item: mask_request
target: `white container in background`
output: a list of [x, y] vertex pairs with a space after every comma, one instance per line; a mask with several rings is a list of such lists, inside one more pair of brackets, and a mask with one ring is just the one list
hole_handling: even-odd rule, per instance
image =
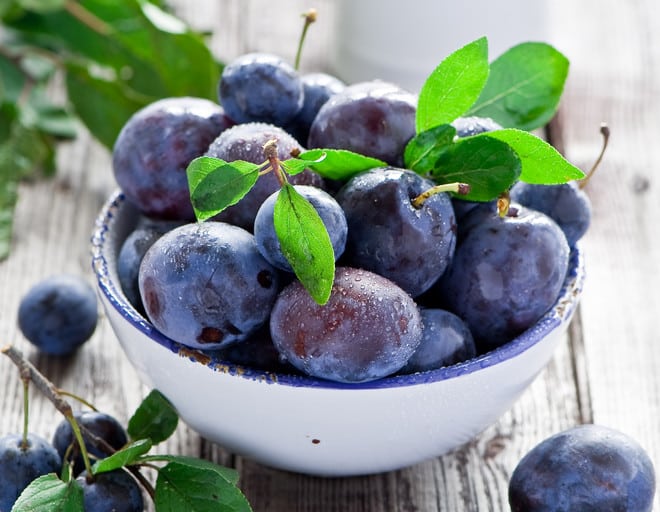
[[425, 79], [446, 56], [479, 37], [486, 36], [489, 42], [489, 57], [491, 61], [510, 47], [525, 41], [547, 41], [548, 0], [542, 0], [402, 0], [337, 0], [334, 55], [332, 59], [333, 72], [347, 83], [351, 83], [378, 78], [396, 83], [413, 92], [418, 92]]

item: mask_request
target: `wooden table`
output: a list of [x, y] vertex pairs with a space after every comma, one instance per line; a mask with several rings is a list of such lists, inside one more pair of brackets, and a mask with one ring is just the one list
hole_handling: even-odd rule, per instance
[[[594, 422], [616, 428], [632, 436], [647, 450], [660, 470], [660, 274], [660, 205], [655, 166], [660, 164], [660, 21], [654, 1], [622, 2], [611, 0], [557, 0], [550, 18], [550, 39], [572, 62], [554, 138], [572, 163], [588, 169], [600, 149], [599, 124], [607, 121], [612, 131], [611, 143], [597, 176], [587, 187], [594, 206], [594, 222], [584, 242], [589, 274], [581, 305], [567, 336], [543, 373], [497, 423], [457, 451], [401, 471], [349, 479], [315, 478], [274, 470], [230, 453], [206, 441], [182, 424], [162, 451], [205, 457], [237, 468], [241, 476], [240, 485], [256, 511], [384, 511], [506, 511], [508, 478], [521, 456], [545, 437], [579, 423]], [[83, 396], [121, 420], [126, 420], [146, 393], [119, 346], [104, 316], [92, 339], [70, 359], [58, 360], [40, 355], [22, 337], [15, 323], [20, 297], [38, 280], [53, 273], [70, 272], [93, 278], [90, 265], [89, 240], [97, 212], [115, 186], [108, 153], [84, 133], [75, 142], [62, 145], [58, 156], [59, 168], [55, 179], [24, 184], [21, 188], [11, 257], [0, 264], [0, 345], [15, 343], [56, 385]], [[204, 3], [178, 1], [180, 14], [198, 28], [214, 30], [212, 46], [225, 61], [249, 50], [269, 50], [292, 58], [300, 26], [298, 15], [309, 7], [306, 2], [290, 0], [267, 16], [269, 2], [253, 0], [210, 0]], [[0, 434], [20, 431], [22, 423], [21, 384], [16, 370], [7, 358], [0, 358]], [[302, 65], [304, 71], [327, 69], [332, 41], [333, 0], [316, 1], [321, 16], [313, 31]], [[34, 391], [30, 411], [31, 430], [49, 438], [60, 418], [52, 406]]]

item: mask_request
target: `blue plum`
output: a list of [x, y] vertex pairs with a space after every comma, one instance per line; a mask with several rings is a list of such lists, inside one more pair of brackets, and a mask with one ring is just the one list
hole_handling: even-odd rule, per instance
[[[128, 441], [127, 435], [122, 425], [113, 417], [109, 414], [95, 411], [78, 411], [73, 414], [78, 424], [89, 430], [92, 434], [108, 443], [115, 450], [122, 448]], [[58, 425], [54, 433], [52, 443], [60, 457], [64, 460], [67, 450], [71, 447], [71, 459], [74, 463], [73, 470], [76, 475], [84, 470], [84, 463], [70, 423], [64, 418]], [[86, 440], [85, 445], [88, 452], [92, 457], [103, 458], [110, 455]]]
[[209, 100], [191, 97], [175, 97], [156, 101], [135, 113], [122, 128], [113, 147], [112, 162], [115, 179], [129, 201], [147, 216], [164, 219], [183, 220], [194, 220], [194, 214], [190, 200], [186, 169], [191, 160], [204, 154], [211, 142], [223, 131], [235, 123], [226, 116], [222, 107]]
[[117, 272], [120, 285], [125, 296], [137, 311], [144, 314], [144, 310], [139, 292], [138, 278], [139, 266], [144, 255], [151, 245], [166, 232], [182, 224], [178, 222], [159, 222], [145, 221], [134, 229], [122, 243], [117, 259]]
[[303, 83], [304, 95], [303, 107], [293, 120], [285, 126], [285, 130], [293, 135], [303, 145], [307, 145], [310, 128], [320, 108], [333, 96], [343, 91], [346, 87], [345, 83], [334, 76], [323, 72], [302, 74], [301, 79]]
[[608, 427], [594, 424], [585, 424], [565, 430], [542, 441], [522, 458], [514, 470], [509, 483], [509, 501], [512, 512], [602, 512], [607, 511], [630, 512], [650, 512], [653, 508], [656, 480], [652, 461], [642, 447], [628, 435]]
[[460, 117], [453, 121], [451, 124], [456, 130], [457, 137], [462, 138], [496, 130], [502, 129], [501, 125], [490, 118], [475, 116], [471, 116], [467, 117]]
[[304, 96], [303, 83], [297, 71], [288, 63], [278, 56], [266, 53], [255, 53], [243, 54], [227, 64], [222, 73], [218, 88], [219, 101], [231, 119], [238, 123], [259, 122], [271, 123], [283, 127], [296, 116], [303, 106]]
[[278, 291], [279, 274], [259, 253], [253, 235], [238, 227], [222, 222], [209, 221], [202, 223], [187, 224], [169, 231], [152, 245], [143, 258], [138, 278], [141, 296], [148, 318], [158, 330], [173, 340], [194, 348], [216, 349], [245, 339], [266, 322]]
[[554, 221], [544, 214], [527, 208], [516, 206], [510, 209], [510, 214], [502, 217], [495, 211], [486, 215], [479, 209], [467, 216], [464, 222], [470, 222], [471, 215], [477, 215], [478, 219], [461, 235], [450, 267], [434, 289], [441, 297], [440, 303], [463, 319], [468, 325], [474, 337], [479, 351], [487, 351], [503, 344], [533, 325], [556, 301], [567, 272], [570, 251], [564, 234]]
[[57, 451], [43, 438], [34, 434], [27, 434], [27, 446], [23, 446], [23, 436], [18, 434], [10, 434], [0, 437], [0, 512], [9, 512], [19, 495], [37, 477], [51, 473], [59, 473], [62, 463]]
[[42, 352], [52, 355], [67, 355], [73, 352], [89, 339], [95, 330], [98, 319], [98, 309], [96, 293], [89, 283], [83, 278], [76, 275], [63, 274], [51, 276], [35, 284], [21, 299], [18, 311], [18, 325], [24, 336]]
[[[266, 161], [263, 150], [264, 144], [270, 140], [277, 140], [278, 157], [281, 161], [291, 157], [291, 153], [302, 149], [298, 142], [281, 128], [265, 123], [244, 123], [236, 126], [224, 132], [211, 144], [206, 152], [207, 156], [219, 158], [228, 162], [239, 160], [260, 164]], [[214, 219], [234, 224], [251, 232], [258, 209], [268, 196], [280, 189], [280, 184], [272, 172], [259, 177], [255, 185], [241, 201], [218, 214]], [[303, 172], [290, 177], [289, 182], [293, 184], [314, 186], [322, 188], [324, 184], [322, 176], [306, 168]]]
[[422, 337], [422, 322], [418, 308], [409, 295], [390, 281], [374, 273], [354, 268], [338, 267], [329, 301], [323, 306], [316, 303], [298, 281], [294, 281], [280, 293], [271, 314], [270, 327], [273, 342], [284, 359], [304, 373], [316, 377], [339, 382], [354, 383], [371, 381], [394, 373], [402, 367], [419, 345]]
[[409, 170], [394, 168], [377, 168], [355, 175], [338, 193], [336, 198], [345, 213], [348, 224], [348, 237], [344, 260], [348, 266], [363, 268], [387, 277], [414, 297], [429, 289], [444, 273], [453, 255], [456, 239], [456, 228], [453, 209], [448, 195], [444, 193], [433, 195], [418, 208], [411, 203], [413, 199], [433, 186], [432, 182]]
[[415, 134], [416, 96], [394, 84], [376, 80], [349, 85], [341, 92], [331, 97], [320, 109], [311, 126], [308, 141], [308, 147], [344, 149], [383, 160], [390, 165], [402, 166], [405, 146]]
[[98, 474], [92, 479], [87, 479], [87, 475], [84, 471], [76, 480], [83, 490], [83, 500], [84, 510], [98, 512], [144, 512], [144, 504], [141, 490], [135, 479], [123, 469]]
[[554, 219], [565, 233], [569, 246], [574, 247], [587, 231], [591, 222], [592, 211], [591, 202], [588, 196], [579, 186], [577, 182], [573, 181], [562, 184], [548, 185], [531, 184], [523, 182], [516, 183], [509, 192], [512, 200], [543, 213]]
[[465, 322], [457, 316], [446, 310], [431, 308], [420, 308], [423, 325], [423, 336], [420, 345], [402, 369], [400, 373], [412, 373], [436, 369], [468, 360], [477, 355], [473, 337]]
[[[344, 212], [335, 199], [325, 191], [315, 187], [295, 185], [296, 191], [309, 201], [317, 212], [323, 222], [330, 237], [336, 261], [345, 249], [348, 228]], [[260, 252], [264, 258], [277, 268], [289, 272], [294, 271], [282, 252], [281, 246], [274, 227], [274, 206], [279, 192], [275, 192], [264, 201], [257, 214], [254, 224], [254, 235]]]

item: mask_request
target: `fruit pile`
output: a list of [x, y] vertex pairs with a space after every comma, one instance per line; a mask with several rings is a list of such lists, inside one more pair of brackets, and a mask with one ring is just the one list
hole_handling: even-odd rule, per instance
[[260, 53], [243, 54], [225, 67], [218, 88], [218, 102], [193, 97], [171, 98], [155, 102], [134, 115], [123, 128], [113, 149], [113, 168], [118, 185], [143, 216], [118, 253], [118, 272], [125, 295], [165, 336], [194, 349], [219, 351], [223, 359], [268, 370], [283, 369], [333, 381], [359, 383], [399, 373], [423, 371], [462, 361], [501, 346], [533, 325], [555, 303], [566, 275], [571, 250], [589, 225], [589, 199], [575, 182], [585, 175], [529, 130], [543, 126], [555, 113], [568, 68], [567, 60], [550, 45], [524, 42], [489, 64], [485, 37], [462, 47], [440, 63], [417, 95], [380, 80], [347, 85], [326, 73], [303, 74], [278, 56]]

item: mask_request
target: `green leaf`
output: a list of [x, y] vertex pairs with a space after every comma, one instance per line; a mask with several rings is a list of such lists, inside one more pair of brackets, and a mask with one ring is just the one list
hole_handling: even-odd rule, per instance
[[506, 128], [518, 128], [524, 130], [532, 130], [546, 124], [556, 112], [568, 73], [569, 61], [564, 55], [548, 44], [535, 42], [529, 42], [516, 45], [496, 59], [491, 65], [490, 75], [482, 94], [466, 115], [490, 117]]
[[70, 62], [67, 67], [66, 82], [68, 96], [77, 114], [95, 137], [108, 148], [112, 148], [117, 136], [124, 125], [135, 111], [145, 106], [145, 102], [134, 99], [134, 95], [129, 92], [118, 82], [92, 75], [89, 68]]
[[338, 149], [314, 149], [301, 153], [297, 158], [307, 162], [307, 167], [315, 171], [326, 178], [336, 180], [346, 180], [359, 173], [373, 168], [387, 166], [386, 162], [378, 159], [362, 155], [348, 150]]
[[178, 422], [178, 415], [175, 409], [165, 397], [158, 390], [152, 390], [142, 402], [128, 422], [127, 430], [129, 435], [133, 440], [150, 439], [153, 444], [157, 444], [169, 438], [175, 432]]
[[39, 477], [30, 483], [26, 489], [20, 495], [12, 507], [11, 512], [81, 512], [83, 509], [83, 491], [79, 484], [74, 480], [67, 483], [62, 481], [54, 474], [47, 474]]
[[567, 161], [553, 146], [536, 136], [528, 132], [515, 129], [506, 129], [490, 132], [486, 135], [506, 143], [516, 152], [521, 161], [522, 169], [519, 179], [528, 183], [539, 184], [558, 184], [573, 180], [579, 180], [585, 177], [583, 171]]
[[249, 162], [240, 161], [224, 162], [222, 160], [209, 157], [198, 157], [191, 162], [187, 169], [189, 187], [191, 191], [191, 200], [197, 219], [201, 221], [208, 219], [241, 200], [251, 189], [258, 179], [260, 166]]
[[150, 462], [163, 462], [161, 461], [174, 462], [195, 468], [217, 472], [225, 480], [235, 485], [238, 482], [239, 476], [238, 472], [234, 469], [222, 466], [207, 460], [193, 457], [163, 454], [164, 455], [153, 455], [142, 457], [139, 461]]
[[475, 201], [489, 201], [495, 199], [504, 191], [508, 190], [518, 178], [521, 172], [521, 163], [515, 151], [506, 143], [487, 136], [461, 138], [446, 150], [440, 157], [432, 174], [434, 180], [440, 184], [459, 182], [469, 184], [472, 190], [466, 195], [461, 195], [460, 199]]
[[448, 124], [443, 124], [421, 132], [408, 142], [404, 151], [404, 162], [406, 168], [414, 170], [419, 173], [426, 173], [432, 170], [441, 154], [452, 144], [457, 130], [452, 126]]
[[280, 165], [283, 170], [289, 175], [294, 175], [298, 174], [302, 172], [309, 167], [307, 161], [297, 159], [292, 157], [291, 159], [280, 161]]
[[472, 106], [479, 96], [487, 81], [489, 75], [488, 52], [488, 43], [486, 38], [482, 37], [466, 45], [445, 58], [435, 69], [426, 80], [421, 89], [419, 95], [416, 116], [416, 132], [420, 133], [436, 126], [449, 123], [461, 115]]
[[142, 439], [131, 443], [122, 449], [107, 457], [96, 462], [92, 468], [93, 474], [97, 474], [107, 472], [132, 464], [141, 456], [148, 452], [153, 445], [150, 439]]
[[274, 208], [274, 227], [284, 255], [292, 267], [297, 277], [316, 302], [322, 305], [328, 301], [334, 280], [335, 264], [335, 259], [331, 241], [324, 224], [319, 215], [311, 204], [291, 186], [287, 184], [279, 191]]
[[20, 69], [15, 63], [4, 56], [0, 54], [0, 101], [11, 103], [17, 103], [25, 85], [26, 80]]
[[171, 462], [159, 470], [156, 485], [154, 501], [158, 512], [229, 512], [248, 512], [252, 510], [246, 498], [238, 488], [215, 471], [176, 462]]
[[27, 10], [31, 10], [39, 12], [47, 12], [59, 10], [63, 8], [67, 0], [17, 0], [17, 3], [23, 8]]

